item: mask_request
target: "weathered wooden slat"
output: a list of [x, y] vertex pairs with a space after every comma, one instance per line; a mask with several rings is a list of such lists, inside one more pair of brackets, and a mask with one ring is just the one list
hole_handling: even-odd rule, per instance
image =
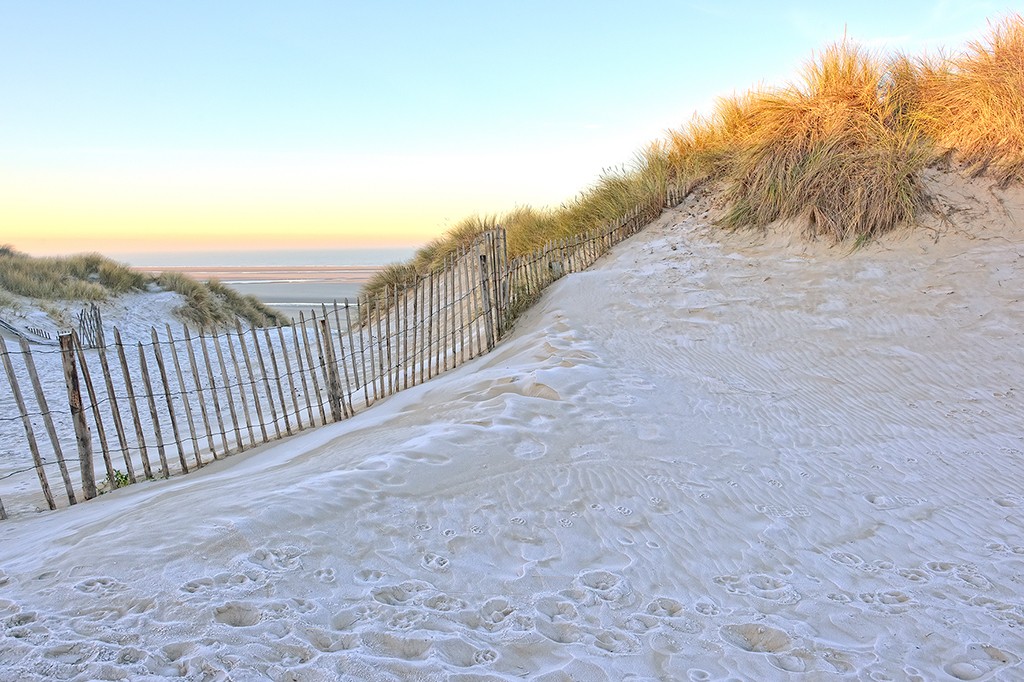
[[[342, 329], [339, 306], [336, 300], [333, 303], [333, 311], [336, 325], [338, 346], [340, 350], [340, 355], [338, 362], [342, 368], [344, 376], [345, 384], [342, 394], [342, 402], [343, 412], [346, 417], [354, 416], [355, 412], [352, 403], [352, 396], [354, 389], [350, 378], [348, 362], [346, 356], [344, 340], [345, 335]], [[353, 354], [350, 347], [349, 355]]]
[[113, 385], [113, 376], [107, 360], [105, 338], [100, 327], [98, 338], [98, 353], [101, 365], [101, 371], [104, 377], [107, 396], [113, 418], [119, 445], [126, 468], [126, 474], [130, 483], [136, 483], [136, 478], [126, 434], [122, 419], [117, 395]]
[[481, 293], [483, 300], [483, 313], [485, 329], [487, 349], [489, 351], [494, 348], [495, 338], [495, 334], [492, 304], [490, 286], [491, 288], [491, 282], [488, 270], [488, 260], [486, 254], [480, 254], [479, 259], [480, 273]]
[[411, 326], [412, 330], [412, 343], [409, 361], [408, 361], [411, 377], [411, 385], [415, 386], [418, 383], [416, 374], [417, 370], [417, 366], [419, 327], [419, 321], [421, 317], [421, 306], [419, 301], [421, 288], [421, 279], [418, 275], [413, 288], [413, 296]]
[[284, 420], [287, 435], [292, 435], [292, 430], [290, 417], [285, 397], [282, 377], [279, 368], [276, 355], [268, 328], [264, 328], [264, 335], [274, 372], [276, 386], [281, 407], [282, 416]]
[[140, 366], [140, 370], [143, 380], [147, 403], [149, 410], [158, 452], [159, 461], [161, 465], [163, 478], [168, 478], [170, 474], [163, 437], [154, 394], [146, 357], [143, 345], [140, 340], [137, 345]]
[[166, 324], [166, 332], [168, 340], [168, 345], [175, 369], [179, 390], [185, 411], [194, 458], [197, 467], [201, 467], [202, 463], [197, 431], [192, 407], [178, 355], [173, 335], [169, 324]]
[[[93, 414], [93, 418], [96, 428], [109, 486], [112, 491], [116, 486], [116, 480], [109, 446], [100, 410], [98, 397], [93, 384], [81, 341], [76, 332], [71, 332], [83, 381], [86, 387]], [[94, 340], [98, 337], [94, 336]]]
[[297, 363], [297, 371], [300, 379], [307, 410], [308, 419], [310, 427], [315, 427], [316, 423], [310, 397], [308, 381], [305, 370], [303, 356], [303, 350], [299, 343], [298, 332], [294, 320], [290, 326], [291, 328]]
[[392, 311], [395, 310], [395, 304], [397, 304], [397, 290], [393, 295], [390, 287], [385, 287], [383, 294], [379, 297], [384, 299], [384, 303], [382, 306], [385, 324], [384, 331], [386, 346], [387, 390], [389, 395], [394, 394], [395, 390], [395, 365], [393, 361], [393, 356], [391, 324]]
[[189, 472], [184, 453], [184, 448], [173, 404], [173, 394], [169, 381], [159, 339], [155, 328], [151, 328], [151, 336], [153, 349], [164, 391], [165, 400], [172, 429], [172, 432], [183, 474]]
[[[360, 383], [360, 376], [356, 368], [355, 357], [356, 353], [355, 349], [356, 347], [353, 338], [353, 327], [349, 301], [346, 297], [344, 304], [348, 333], [350, 342], [351, 356], [353, 359], [353, 365], [354, 379], [357, 385], [357, 390]], [[365, 358], [364, 335], [361, 326], [359, 331], [360, 347], [360, 358], [359, 365], [363, 367], [362, 382], [365, 403], [367, 407], [370, 405], [369, 391], [368, 387], [369, 379], [365, 371]], [[357, 319], [361, 320], [357, 310]]]
[[428, 275], [428, 287], [426, 312], [425, 321], [425, 339], [423, 359], [426, 366], [426, 377], [428, 380], [433, 377], [433, 364], [434, 348], [433, 344], [434, 336], [434, 327], [436, 319], [435, 292], [435, 285], [436, 275], [432, 270]]
[[[269, 439], [258, 390], [256, 377], [253, 367], [248, 347], [244, 337], [244, 331], [239, 320], [236, 319], [236, 331], [244, 362], [252, 397], [253, 405], [257, 415], [258, 424], [261, 432], [261, 442], [266, 443]], [[243, 383], [240, 377], [240, 385]], [[250, 431], [252, 430], [250, 421]]]
[[[236, 446], [239, 451], [243, 450], [244, 446], [237, 412], [235, 406], [234, 398], [231, 389], [231, 382], [228, 373], [225, 359], [220, 338], [220, 334], [214, 332], [212, 340], [221, 373], [221, 377], [229, 409], [229, 413], [235, 437]], [[230, 344], [230, 333], [225, 334], [228, 344]]]
[[[387, 320], [387, 331], [389, 339], [392, 339], [394, 358], [388, 358], [391, 363], [391, 381], [395, 392], [402, 390], [401, 381], [403, 364], [401, 355], [402, 339], [401, 315], [402, 289], [397, 285], [390, 289], [391, 302]], [[393, 338], [392, 335], [392, 323], [393, 325]]]
[[[208, 411], [200, 374], [190, 333], [188, 327], [184, 325], [183, 330], [186, 348], [192, 372], [192, 376], [198, 399], [204, 427], [207, 439], [207, 445], [216, 460], [217, 455]], [[197, 457], [197, 466], [202, 466], [201, 458]]]
[[0, 334], [0, 360], [4, 366], [12, 392], [14, 396], [30, 450], [41, 489], [48, 506], [52, 510], [57, 508], [52, 494], [44, 468], [44, 464], [20, 387], [4, 338]]
[[409, 386], [409, 369], [411, 365], [409, 344], [410, 340], [409, 334], [410, 330], [409, 317], [410, 312], [409, 307], [409, 301], [410, 287], [406, 284], [401, 293], [402, 305], [400, 322], [401, 330], [401, 350], [400, 359], [402, 388], [406, 390]]
[[[381, 398], [387, 396], [386, 387], [386, 374], [391, 373], [385, 369], [385, 341], [383, 337], [380, 300], [375, 301], [375, 305], [371, 308], [368, 294], [365, 299], [367, 304], [368, 311], [372, 311], [375, 318], [377, 335], [376, 340], [373, 344], [376, 350], [376, 356], [378, 369], [377, 376], [377, 382], [379, 385], [379, 394]], [[371, 340], [372, 338], [372, 328], [371, 330]]]
[[303, 430], [303, 426], [300, 406], [288, 351], [282, 326], [278, 325], [277, 328], [279, 343], [287, 377], [294, 410], [294, 416], [296, 420], [298, 430]]
[[331, 339], [329, 318], [325, 315], [319, 320], [318, 345], [321, 362], [324, 369], [325, 381], [328, 391], [328, 400], [331, 411], [332, 420], [336, 422], [344, 419], [344, 413], [342, 408], [341, 389]]
[[119, 330], [115, 327], [114, 331], [115, 341], [115, 348], [120, 363], [131, 414], [133, 421], [145, 477], [149, 480], [153, 478], [144, 431], [142, 425], [135, 394], [134, 387]]
[[69, 501], [73, 505], [77, 503], [72, 482], [66, 464], [65, 460], [48, 405], [38, 375], [29, 344], [23, 336], [19, 338], [25, 365], [32, 383], [36, 399], [41, 411], [44, 424], [54, 452]]
[[266, 392], [266, 398], [269, 405], [276, 437], [280, 439], [282, 435], [268, 375], [262, 351], [259, 344], [259, 340], [255, 326], [253, 324], [250, 329], [255, 352], [263, 380], [264, 387]]
[[[326, 425], [327, 419], [324, 404], [316, 371], [316, 366], [313, 359], [306, 323], [304, 316], [300, 311], [300, 323], [302, 330], [303, 343], [307, 360], [310, 368], [309, 373], [312, 380], [315, 393], [317, 406], [321, 417], [321, 423]], [[310, 323], [313, 325], [315, 334], [316, 327], [315, 313]]]
[[[206, 331], [201, 328], [197, 339], [201, 348], [214, 409], [221, 438], [222, 448], [221, 456], [225, 456], [229, 453], [229, 448], [226, 428], [217, 387], [207, 343]], [[218, 458], [216, 451], [214, 451], [214, 458]]]

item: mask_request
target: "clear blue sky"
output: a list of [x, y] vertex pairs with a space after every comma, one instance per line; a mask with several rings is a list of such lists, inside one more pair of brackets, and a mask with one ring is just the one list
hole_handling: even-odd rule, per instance
[[814, 51], [844, 35], [879, 50], [956, 49], [985, 31], [986, 21], [1021, 9], [1019, 2], [856, 2], [837, 7], [821, 2], [371, 2], [225, 0], [196, 2], [0, 0], [0, 241], [29, 252], [177, 250], [360, 246], [423, 242], [468, 213], [504, 211], [518, 204], [557, 204], [592, 182], [604, 167], [624, 163], [644, 144], [710, 107], [715, 96], [790, 79]]

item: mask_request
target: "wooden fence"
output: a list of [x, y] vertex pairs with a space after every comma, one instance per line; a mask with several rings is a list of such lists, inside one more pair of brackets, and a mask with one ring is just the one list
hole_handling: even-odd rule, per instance
[[[365, 297], [312, 311], [289, 326], [227, 330], [149, 329], [144, 338], [127, 344], [117, 328], [107, 339], [101, 324], [89, 325], [85, 343], [78, 331], [59, 336], [59, 347], [32, 348], [24, 338], [11, 348], [0, 335], [0, 354], [9, 391], [0, 390], [0, 443], [22, 442], [24, 447], [0, 454], [0, 519], [8, 516], [2, 500], [17, 501], [19, 511], [58, 507], [65, 496], [69, 505], [138, 481], [186, 473], [225, 456], [319, 425], [345, 419], [378, 400], [425, 381], [491, 350], [521, 311], [530, 305], [547, 285], [566, 274], [584, 270], [612, 246], [635, 233], [661, 213], [662, 201], [637, 207], [607, 228], [548, 244], [534, 252], [509, 260], [504, 230], [488, 232], [450, 258], [443, 269], [420, 278], [412, 287], [387, 289], [374, 299]], [[680, 202], [680, 193], [672, 188], [664, 199], [670, 206]]]

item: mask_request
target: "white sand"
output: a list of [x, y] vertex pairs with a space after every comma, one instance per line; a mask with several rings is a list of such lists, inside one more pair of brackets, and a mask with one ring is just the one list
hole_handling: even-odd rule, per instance
[[[847, 253], [769, 235], [752, 247], [750, 236], [723, 237], [706, 227], [707, 205], [683, 205], [590, 270], [558, 282], [496, 352], [346, 421], [212, 465], [195, 475], [129, 487], [77, 508], [0, 523], [0, 679], [493, 680], [789, 679], [862, 680], [1024, 680], [1024, 230], [1007, 225], [1006, 214], [1024, 216], [1021, 193], [1002, 194], [1004, 209], [982, 198], [970, 220], [977, 238], [958, 234], [954, 222], [936, 244], [924, 231]], [[954, 185], [947, 192], [978, 198], [981, 186]]]

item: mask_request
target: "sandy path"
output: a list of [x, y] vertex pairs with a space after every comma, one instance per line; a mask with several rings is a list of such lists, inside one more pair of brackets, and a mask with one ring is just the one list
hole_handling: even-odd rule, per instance
[[1024, 315], [1021, 241], [948, 239], [873, 246], [848, 256], [715, 241], [685, 207], [667, 216], [591, 270], [559, 281], [497, 352], [345, 422], [213, 465], [191, 477], [127, 488], [78, 509], [0, 525], [0, 660], [3, 679], [270, 679], [472, 680], [779, 679], [802, 670], [801, 679], [1012, 679], [1024, 677], [1024, 487]]

